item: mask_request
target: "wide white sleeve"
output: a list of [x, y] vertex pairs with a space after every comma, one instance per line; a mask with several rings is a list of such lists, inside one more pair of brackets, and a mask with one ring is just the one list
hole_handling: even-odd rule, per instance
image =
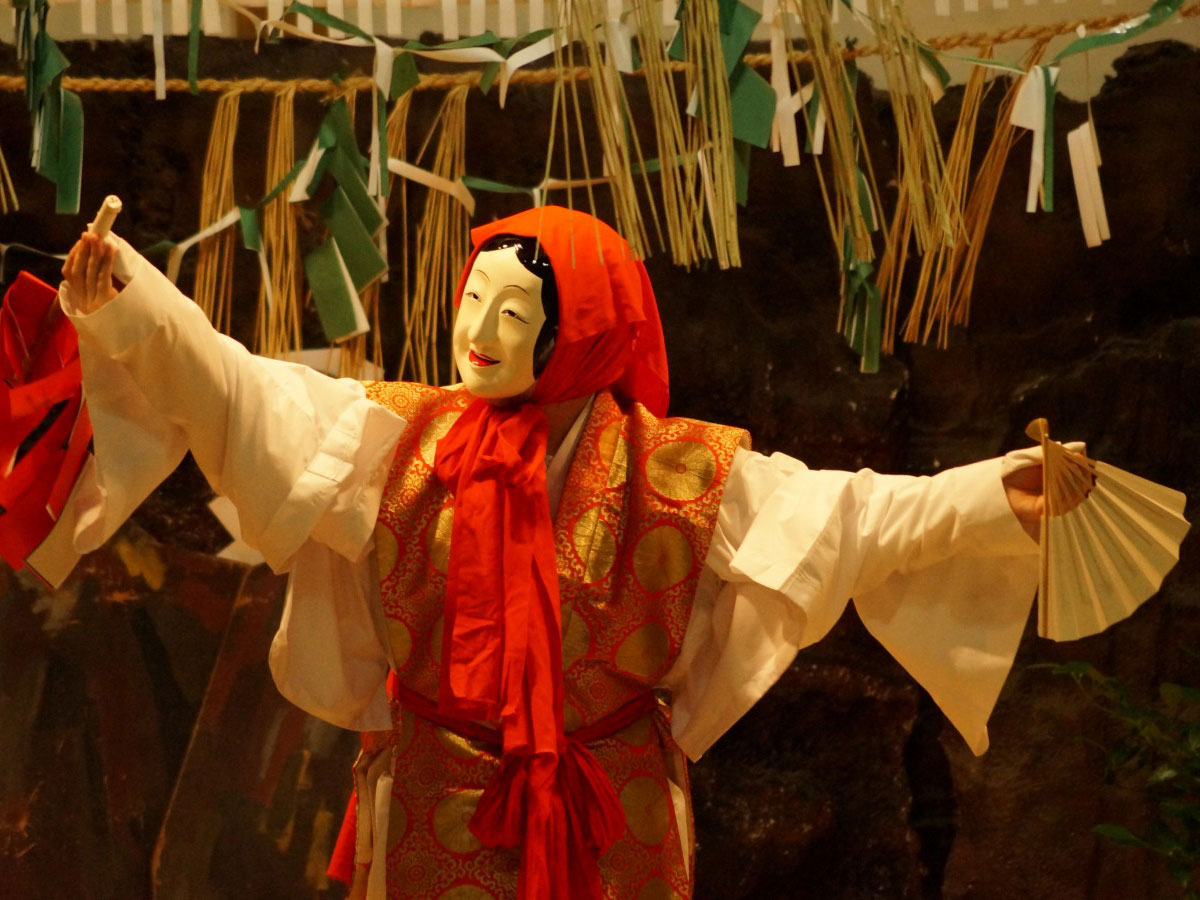
[[79, 333], [84, 392], [94, 427], [95, 467], [74, 497], [75, 545], [83, 553], [103, 543], [190, 449], [214, 490], [230, 498], [237, 507], [243, 539], [260, 551], [275, 571], [287, 571], [295, 554], [310, 536], [353, 560], [362, 554], [371, 535], [390, 457], [404, 424], [397, 416], [367, 398], [361, 385], [349, 379], [331, 379], [305, 366], [253, 356], [239, 343], [214, 331], [200, 309], [150, 264], [121, 242], [120, 257], [131, 278], [118, 296], [93, 314], [76, 313], [64, 285], [59, 299]]
[[307, 367], [253, 356], [242, 345], [214, 331], [200, 309], [122, 241], [119, 259], [128, 277], [125, 289], [92, 315], [76, 314], [64, 285], [59, 300], [79, 332], [84, 391], [94, 427], [95, 457], [71, 497], [75, 549], [84, 553], [101, 545], [190, 450], [213, 487], [235, 503], [243, 540], [260, 550], [273, 569], [290, 573], [285, 611], [270, 652], [271, 671], [282, 694], [309, 713], [344, 727], [366, 729], [391, 727], [384, 687], [389, 664], [386, 634], [374, 571], [373, 530], [388, 468], [405, 422], [365, 396], [363, 385], [348, 379], [333, 379]]
[[857, 473], [812, 470], [781, 453], [768, 457], [739, 449], [734, 460], [681, 655], [664, 682], [673, 692], [673, 730], [680, 745], [694, 760], [752, 706], [790, 665], [798, 649], [819, 640], [835, 625], [851, 596], [866, 627], [931, 695], [977, 754], [987, 749], [986, 723], [1014, 658], [1037, 583], [1037, 546], [1014, 517], [1003, 492], [1000, 458], [949, 470], [932, 477], [883, 476], [866, 469]]

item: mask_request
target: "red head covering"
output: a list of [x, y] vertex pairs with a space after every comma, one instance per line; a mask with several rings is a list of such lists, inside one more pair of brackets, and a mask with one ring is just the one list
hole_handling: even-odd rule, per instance
[[599, 897], [600, 882], [595, 857], [620, 834], [621, 811], [607, 779], [587, 811], [576, 808], [562, 786], [579, 780], [583, 771], [601, 771], [575, 747], [568, 750], [563, 727], [563, 692], [558, 578], [545, 476], [547, 421], [542, 406], [610, 389], [662, 416], [668, 404], [668, 378], [661, 324], [647, 274], [624, 240], [607, 225], [584, 213], [545, 206], [472, 230], [473, 252], [458, 287], [456, 306], [480, 245], [490, 237], [507, 234], [536, 238], [552, 262], [558, 294], [559, 318], [555, 349], [528, 402], [505, 408], [477, 398], [438, 444], [434, 470], [454, 495], [454, 513], [447, 581], [439, 711], [445, 715], [497, 723], [505, 755], [500, 775], [486, 790], [470, 826], [486, 846], [522, 846], [521, 898]]

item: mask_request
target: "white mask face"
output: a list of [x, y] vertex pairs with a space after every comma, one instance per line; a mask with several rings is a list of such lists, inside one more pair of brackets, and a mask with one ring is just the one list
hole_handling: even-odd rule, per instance
[[494, 401], [518, 397], [531, 389], [536, 381], [534, 373], [534, 351], [538, 336], [546, 318], [541, 299], [542, 280], [519, 261], [515, 247], [479, 253], [466, 280], [452, 336], [454, 358], [466, 389], [476, 396]]

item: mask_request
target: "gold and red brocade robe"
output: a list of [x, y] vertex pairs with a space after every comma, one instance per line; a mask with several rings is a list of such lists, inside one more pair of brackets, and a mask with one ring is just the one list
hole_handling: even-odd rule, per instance
[[[565, 720], [567, 734], [603, 718], [658, 685], [679, 653], [734, 450], [748, 440], [745, 431], [683, 419], [656, 419], [637, 403], [624, 410], [609, 393], [598, 394], [574, 452], [554, 525], [562, 607]], [[365, 736], [365, 748], [391, 755], [393, 779], [386, 835], [376, 841], [375, 866], [385, 843], [387, 896], [459, 899], [515, 897], [519, 860], [518, 850], [483, 848], [467, 827], [479, 797], [499, 765], [498, 747], [455, 734], [393, 703], [394, 729], [389, 735]], [[436, 701], [443, 622], [442, 611], [454, 500], [432, 472], [436, 443], [473, 399], [467, 392], [383, 382], [368, 386], [368, 395], [408, 420], [388, 478], [375, 533], [381, 592], [395, 672], [405, 687]], [[691, 897], [692, 835], [685, 760], [671, 739], [663, 702], [657, 712], [589, 746], [611, 780], [625, 812], [627, 830], [599, 859], [606, 897], [647, 899]], [[361, 786], [366, 769], [379, 770], [380, 756], [366, 753], [357, 767]]]

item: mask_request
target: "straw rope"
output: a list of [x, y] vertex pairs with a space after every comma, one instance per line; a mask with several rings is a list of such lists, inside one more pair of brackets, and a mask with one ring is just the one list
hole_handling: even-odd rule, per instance
[[[1017, 41], [1040, 41], [1071, 34], [1081, 25], [1091, 32], [1113, 28], [1142, 13], [1137, 11], [1092, 18], [1081, 18], [1040, 26], [1016, 26], [994, 32], [961, 32], [931, 38], [924, 42], [935, 50], [946, 51], [965, 47], [996, 46]], [[298, 93], [339, 94], [348, 89], [368, 90], [374, 82], [370, 76], [358, 76], [345, 79], [337, 86], [330, 79], [309, 78], [286, 80], [255, 78], [226, 80], [210, 78], [197, 80], [199, 92], [222, 93], [233, 90], [249, 93], [276, 93], [291, 89]], [[61, 85], [66, 89], [79, 92], [93, 91], [143, 93], [154, 92], [155, 84], [153, 78], [64, 77]], [[482, 72], [474, 71], [458, 73], [423, 74], [413, 90], [444, 90], [463, 85], [473, 86], [479, 82]], [[509, 84], [552, 84], [560, 77], [554, 68], [544, 67], [530, 70], [520, 69], [513, 73]], [[25, 91], [25, 79], [23, 75], [0, 75], [0, 91]], [[880, 55], [880, 46], [873, 44], [843, 51], [844, 58], [849, 59]], [[769, 68], [771, 61], [770, 53], [752, 53], [743, 57], [745, 64], [755, 68]], [[187, 92], [191, 89], [187, 79], [166, 79], [167, 92]], [[1200, 16], [1200, 0], [1180, 8], [1179, 17], [1186, 18]], [[570, 78], [586, 81], [590, 74], [588, 66], [579, 66], [565, 74]], [[808, 51], [792, 51], [788, 56], [789, 61], [796, 63], [810, 62], [811, 56]], [[671, 62], [670, 69], [675, 72], [686, 72], [687, 63]]]

